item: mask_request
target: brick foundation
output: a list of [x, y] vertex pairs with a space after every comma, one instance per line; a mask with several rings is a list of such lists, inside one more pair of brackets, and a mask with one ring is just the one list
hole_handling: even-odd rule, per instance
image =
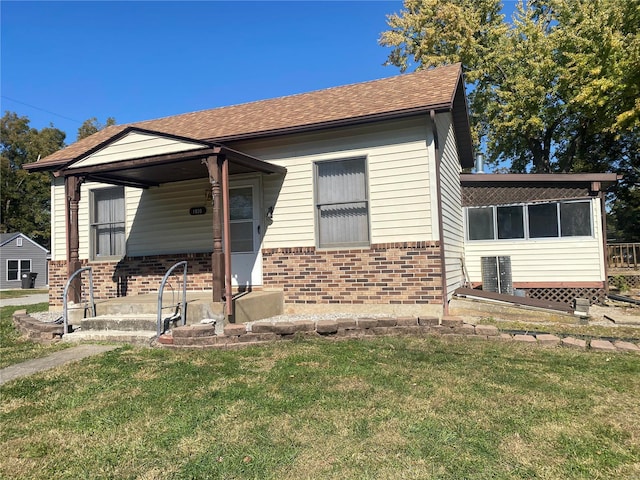
[[365, 249], [341, 250], [318, 250], [314, 247], [263, 249], [263, 280], [265, 288], [283, 289], [285, 303], [302, 304], [395, 304], [399, 305], [442, 304], [441, 265], [438, 242], [407, 242], [405, 243], [377, 244]]
[[[441, 268], [438, 242], [408, 242], [404, 243], [378, 244], [366, 249], [320, 251], [313, 247], [263, 249], [263, 288], [283, 290], [285, 304], [351, 305], [372, 304], [395, 305], [442, 305]], [[207, 253], [197, 254], [128, 257], [116, 262], [94, 262], [82, 261], [82, 266], [91, 266], [94, 283], [94, 296], [98, 300], [157, 292], [160, 283], [167, 270], [176, 263], [184, 260], [188, 261], [187, 290], [210, 290], [212, 282], [211, 254]], [[64, 287], [67, 279], [66, 261], [53, 261], [49, 263], [50, 293], [50, 306], [61, 306]]]
[[[82, 267], [91, 266], [93, 275], [95, 300], [99, 300], [157, 292], [161, 282], [168, 269], [176, 263], [184, 260], [188, 261], [187, 289], [192, 291], [205, 290], [212, 290], [212, 280], [211, 253], [206, 253], [197, 254], [165, 255], [138, 257], [126, 257], [120, 261], [110, 262], [90, 262], [82, 259]], [[64, 287], [67, 280], [67, 261], [50, 261], [49, 266], [49, 276], [50, 280], [49, 301], [51, 306], [62, 306]], [[182, 282], [182, 272], [179, 268], [179, 281]], [[174, 283], [174, 288], [181, 288], [181, 286]]]

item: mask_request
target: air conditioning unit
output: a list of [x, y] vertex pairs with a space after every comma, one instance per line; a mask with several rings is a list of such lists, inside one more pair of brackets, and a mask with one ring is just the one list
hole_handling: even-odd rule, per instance
[[482, 281], [482, 290], [513, 295], [514, 293], [512, 277], [511, 262], [510, 256], [490, 256], [486, 257], [481, 257]]

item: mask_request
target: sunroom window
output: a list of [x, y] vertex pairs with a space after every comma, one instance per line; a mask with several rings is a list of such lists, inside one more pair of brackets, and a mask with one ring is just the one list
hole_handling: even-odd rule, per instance
[[550, 203], [548, 204], [528, 205], [529, 229], [529, 236], [533, 238], [558, 237], [558, 226], [557, 215], [558, 203]]
[[467, 239], [472, 240], [490, 240], [551, 238], [583, 236], [593, 236], [590, 201], [566, 201], [524, 205], [476, 207], [467, 208]]
[[504, 207], [496, 207], [497, 215], [498, 239], [515, 239], [524, 238], [524, 221], [523, 208], [520, 206], [508, 206]]
[[478, 208], [468, 208], [468, 236], [469, 240], [485, 240], [494, 239], [494, 232], [493, 207], [482, 207]]
[[563, 237], [572, 236], [590, 236], [592, 230], [590, 209], [589, 203], [585, 202], [570, 202], [560, 204], [560, 216], [561, 234]]

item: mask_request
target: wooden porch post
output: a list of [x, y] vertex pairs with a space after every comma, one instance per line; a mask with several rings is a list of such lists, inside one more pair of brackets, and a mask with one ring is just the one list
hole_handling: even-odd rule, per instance
[[222, 197], [221, 181], [222, 179], [222, 159], [219, 155], [210, 156], [203, 160], [207, 167], [212, 190], [213, 228], [212, 278], [213, 301], [216, 302], [221, 301], [223, 296], [224, 278], [224, 260], [222, 234], [223, 234]]
[[[69, 279], [81, 266], [79, 258], [79, 236], [78, 215], [80, 196], [80, 187], [84, 180], [82, 177], [70, 176], [65, 177], [66, 215], [67, 279]], [[81, 279], [77, 276], [68, 292], [68, 301], [79, 303], [81, 299]]]

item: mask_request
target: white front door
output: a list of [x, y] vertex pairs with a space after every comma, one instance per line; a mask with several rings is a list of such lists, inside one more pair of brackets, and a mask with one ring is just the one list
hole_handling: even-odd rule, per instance
[[230, 206], [230, 221], [231, 243], [232, 283], [233, 287], [244, 287], [262, 285], [262, 272], [261, 243], [263, 231], [260, 199], [261, 195], [259, 179], [246, 179], [231, 182], [229, 190]]

